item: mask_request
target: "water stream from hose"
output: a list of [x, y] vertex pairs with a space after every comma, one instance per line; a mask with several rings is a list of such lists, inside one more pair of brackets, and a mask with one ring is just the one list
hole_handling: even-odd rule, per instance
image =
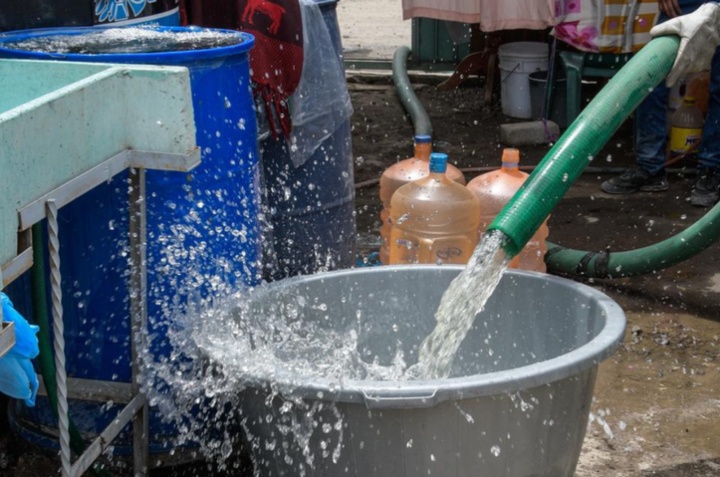
[[435, 316], [437, 322], [433, 331], [425, 338], [420, 347], [418, 363], [410, 367], [405, 374], [406, 379], [443, 379], [449, 376], [454, 357], [463, 340], [473, 324], [476, 315], [482, 311], [487, 301], [497, 286], [511, 258], [507, 256], [502, 246], [506, 238], [503, 233], [497, 232], [484, 235], [465, 268], [453, 281], [444, 293]]

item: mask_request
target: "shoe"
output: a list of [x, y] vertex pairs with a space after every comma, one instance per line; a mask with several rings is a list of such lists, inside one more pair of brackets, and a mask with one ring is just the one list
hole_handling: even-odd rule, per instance
[[712, 206], [720, 200], [720, 173], [710, 169], [706, 169], [701, 171], [693, 186], [691, 194], [691, 203], [693, 206], [704, 207]]
[[629, 194], [637, 191], [650, 192], [655, 192], [666, 191], [669, 187], [665, 172], [664, 170], [652, 175], [645, 170], [639, 167], [635, 167], [628, 170], [621, 175], [610, 179], [601, 184], [601, 189], [605, 192], [611, 194]]

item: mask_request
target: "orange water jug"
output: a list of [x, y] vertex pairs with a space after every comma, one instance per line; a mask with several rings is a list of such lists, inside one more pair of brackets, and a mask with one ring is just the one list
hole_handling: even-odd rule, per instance
[[[381, 222], [380, 234], [382, 239], [382, 243], [379, 253], [379, 258], [382, 264], [389, 264], [389, 243], [391, 227], [390, 210], [392, 196], [397, 189], [408, 183], [429, 176], [429, 157], [431, 153], [431, 137], [427, 135], [415, 135], [414, 140], [415, 153], [413, 157], [402, 160], [385, 170], [380, 179], [380, 197], [383, 207], [380, 214]], [[465, 179], [461, 171], [448, 163], [446, 174], [450, 179], [465, 186]]]
[[415, 264], [419, 263], [432, 264], [447, 263], [466, 264], [478, 242], [479, 206], [476, 198], [462, 185], [450, 179], [447, 175], [447, 154], [434, 153], [430, 156], [428, 177], [400, 186], [391, 198], [390, 217], [392, 224], [389, 243], [389, 264]]
[[[490, 224], [525, 181], [529, 175], [519, 170], [519, 149], [507, 148], [503, 152], [501, 168], [481, 175], [468, 182], [467, 188], [476, 196], [480, 204], [479, 233], [480, 238], [484, 234]], [[547, 250], [546, 240], [548, 235], [547, 219], [528, 242], [523, 250], [510, 262], [510, 267], [545, 272], [546, 268], [544, 257]]]

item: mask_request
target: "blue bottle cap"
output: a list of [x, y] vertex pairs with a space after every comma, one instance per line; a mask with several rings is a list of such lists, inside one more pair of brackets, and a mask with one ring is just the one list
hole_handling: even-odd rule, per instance
[[430, 163], [429, 168], [431, 173], [445, 173], [447, 168], [447, 162], [448, 158], [447, 154], [443, 153], [431, 153], [430, 158]]
[[432, 140], [430, 135], [415, 135], [414, 138], [415, 143], [430, 143]]

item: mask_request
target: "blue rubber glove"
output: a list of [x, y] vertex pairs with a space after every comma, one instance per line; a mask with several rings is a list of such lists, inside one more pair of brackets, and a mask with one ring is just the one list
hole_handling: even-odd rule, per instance
[[3, 320], [7, 322], [14, 322], [16, 343], [6, 355], [0, 358], [0, 392], [14, 398], [24, 400], [28, 406], [34, 406], [38, 385], [37, 376], [31, 362], [32, 359], [38, 356], [39, 352], [37, 336], [38, 327], [30, 324], [15, 310], [10, 300], [4, 293], [0, 293]]

